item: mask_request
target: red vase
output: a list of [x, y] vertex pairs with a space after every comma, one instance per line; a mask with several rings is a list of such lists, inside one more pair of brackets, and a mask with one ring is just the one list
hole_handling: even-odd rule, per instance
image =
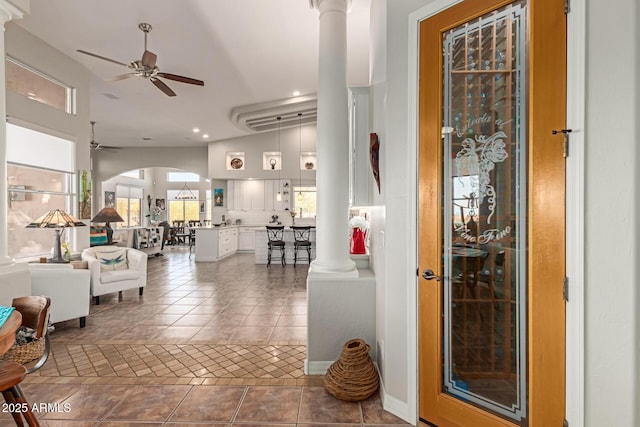
[[357, 228], [353, 228], [352, 232], [350, 248], [350, 254], [366, 254], [365, 239], [366, 235], [366, 231], [362, 231], [361, 229]]

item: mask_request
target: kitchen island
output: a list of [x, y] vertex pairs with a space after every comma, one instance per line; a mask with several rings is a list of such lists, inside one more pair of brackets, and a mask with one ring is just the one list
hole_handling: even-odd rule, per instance
[[198, 227], [194, 228], [196, 237], [195, 248], [195, 262], [217, 261], [233, 254], [238, 250], [238, 228], [235, 226], [221, 226], [219, 227]]
[[[268, 239], [266, 230], [266, 226], [261, 229], [257, 228], [255, 230], [255, 264], [267, 264], [268, 252]], [[285, 252], [285, 260], [287, 264], [294, 264], [294, 237], [293, 232], [289, 226], [285, 226], [284, 230]], [[316, 239], [315, 227], [312, 226], [309, 239], [311, 242], [311, 259], [315, 259]], [[298, 257], [298, 263], [307, 264], [307, 251], [303, 248], [299, 250]], [[279, 257], [279, 249], [278, 253], [274, 255], [275, 259]], [[274, 263], [279, 264], [279, 260]], [[273, 259], [271, 264], [274, 264]]]

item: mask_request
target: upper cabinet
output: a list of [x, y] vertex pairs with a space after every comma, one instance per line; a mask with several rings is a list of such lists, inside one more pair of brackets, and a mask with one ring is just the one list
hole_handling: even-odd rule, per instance
[[243, 211], [262, 211], [283, 210], [290, 207], [291, 193], [289, 180], [229, 180], [227, 184], [229, 194], [228, 198], [229, 202], [228, 210]]

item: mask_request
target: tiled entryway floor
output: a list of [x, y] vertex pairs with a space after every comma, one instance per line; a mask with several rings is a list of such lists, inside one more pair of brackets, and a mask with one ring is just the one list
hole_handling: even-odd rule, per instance
[[[23, 390], [32, 404], [43, 405], [38, 417], [44, 426], [195, 426], [387, 426], [404, 424], [400, 419], [383, 410], [377, 394], [364, 402], [344, 402], [330, 396], [322, 386], [322, 376], [304, 376], [303, 367], [306, 350], [306, 285], [307, 265], [272, 266], [254, 265], [254, 254], [238, 254], [216, 263], [195, 263], [184, 246], [164, 249], [164, 256], [149, 258], [148, 283], [141, 298], [135, 290], [125, 291], [119, 302], [117, 294], [101, 297], [100, 306], [92, 305], [86, 328], [80, 329], [77, 320], [58, 324], [51, 334], [52, 353], [46, 365], [25, 380]], [[0, 413], [0, 425], [13, 425], [9, 415]]]

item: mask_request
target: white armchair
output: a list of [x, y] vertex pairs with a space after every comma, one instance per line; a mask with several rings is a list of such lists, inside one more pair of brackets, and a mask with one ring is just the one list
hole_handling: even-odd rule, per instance
[[50, 321], [54, 323], [79, 318], [81, 328], [85, 326], [90, 307], [90, 272], [86, 269], [74, 269], [71, 264], [55, 264], [47, 263], [43, 264], [36, 263], [28, 265], [31, 279], [31, 295], [49, 296], [51, 300]]
[[87, 261], [91, 275], [90, 290], [96, 305], [100, 303], [100, 296], [106, 294], [117, 292], [121, 295], [123, 290], [139, 288], [139, 295], [143, 295], [143, 290], [146, 285], [147, 277], [147, 254], [136, 249], [113, 246], [98, 246], [85, 249], [82, 253], [82, 259]]

